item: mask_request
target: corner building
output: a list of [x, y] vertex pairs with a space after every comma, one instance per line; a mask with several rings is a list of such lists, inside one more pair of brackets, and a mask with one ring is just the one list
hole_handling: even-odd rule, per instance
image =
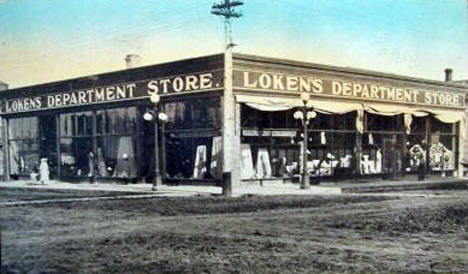
[[7, 90], [0, 93], [1, 113], [5, 129], [3, 133], [5, 180], [12, 180], [27, 177], [36, 170], [41, 158], [47, 158], [53, 179], [84, 181], [92, 178], [98, 181], [116, 181], [120, 180], [140, 182], [152, 180], [155, 168], [155, 122], [143, 120], [143, 114], [154, 108], [148, 97], [155, 92], [161, 96], [157, 111], [167, 114], [167, 121], [157, 121], [161, 175], [165, 184], [220, 184], [224, 172], [230, 172], [235, 186], [243, 183], [273, 180], [286, 180], [297, 181], [301, 163], [301, 121], [294, 118], [294, 112], [305, 105], [300, 96], [303, 92], [311, 95], [307, 106], [317, 114], [308, 124], [307, 170], [310, 177], [322, 180], [369, 177], [397, 177], [417, 173], [420, 166], [426, 166], [426, 174], [434, 176], [463, 176], [461, 163], [465, 133], [465, 95], [468, 89], [460, 85], [381, 73], [248, 55], [228, 53], [84, 77], [52, 83]]

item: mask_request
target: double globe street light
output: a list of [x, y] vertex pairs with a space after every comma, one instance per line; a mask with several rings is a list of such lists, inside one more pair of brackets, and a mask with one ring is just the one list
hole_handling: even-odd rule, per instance
[[168, 118], [166, 114], [158, 111], [158, 105], [160, 101], [160, 96], [154, 92], [150, 97], [150, 100], [154, 106], [153, 110], [146, 111], [143, 116], [143, 119], [149, 122], [154, 122], [154, 151], [155, 159], [154, 163], [155, 165], [153, 182], [152, 183], [152, 191], [156, 191], [160, 188], [162, 184], [162, 180], [161, 175], [159, 161], [160, 163], [159, 146], [159, 124], [158, 120], [164, 122], [166, 122]]
[[302, 92], [300, 96], [302, 102], [302, 106], [298, 107], [297, 111], [293, 115], [296, 120], [301, 120], [302, 122], [303, 145], [302, 146], [302, 165], [300, 165], [301, 169], [301, 174], [300, 189], [310, 189], [310, 182], [309, 177], [307, 173], [307, 159], [308, 137], [308, 125], [310, 120], [316, 118], [317, 114], [313, 109], [312, 102], [310, 99], [310, 94], [306, 92]]

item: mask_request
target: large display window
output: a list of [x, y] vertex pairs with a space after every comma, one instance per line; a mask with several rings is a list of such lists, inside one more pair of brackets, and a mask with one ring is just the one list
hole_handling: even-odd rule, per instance
[[404, 121], [403, 115], [386, 116], [369, 113], [365, 113], [364, 131], [361, 144], [362, 150], [360, 162], [359, 172], [364, 175], [379, 174], [387, 174], [393, 176], [401, 175], [405, 169], [406, 149]]
[[163, 103], [162, 110], [167, 116], [167, 120], [162, 128], [162, 133], [164, 150], [162, 163], [163, 169], [163, 178], [169, 180], [219, 180], [222, 176], [221, 150], [222, 146], [221, 141], [221, 118], [220, 97], [216, 96], [202, 97]]
[[292, 177], [299, 172], [299, 144], [296, 139], [297, 129], [293, 116], [293, 110], [275, 111], [262, 111], [251, 107], [245, 104], [241, 104], [241, 130], [242, 134], [241, 141], [241, 179], [246, 180], [268, 179], [281, 178], [288, 178]]
[[[242, 104], [241, 108], [242, 146], [242, 179], [292, 178], [300, 172], [301, 158], [301, 149], [303, 144], [301, 132], [301, 120], [294, 120], [294, 109], [272, 112], [258, 110]], [[353, 174], [355, 158], [356, 132], [355, 128], [356, 120], [356, 111], [340, 115], [330, 115], [319, 113], [309, 122], [308, 131], [307, 164], [306, 170], [312, 176], [337, 176], [341, 177]]]
[[441, 172], [444, 176], [446, 171], [454, 171], [458, 163], [457, 150], [456, 151], [458, 139], [456, 132], [456, 123], [443, 123], [438, 120], [432, 117], [430, 123], [431, 124], [430, 135], [429, 158], [429, 168], [434, 172]]
[[410, 132], [407, 136], [406, 146], [407, 150], [406, 172], [414, 173], [420, 171], [421, 168], [426, 168], [427, 162], [426, 158], [427, 144], [426, 128], [428, 124], [429, 116], [425, 116], [423, 117], [412, 117], [412, 121], [411, 125]]
[[96, 146], [96, 172], [98, 177], [134, 178], [138, 176], [137, 172], [136, 143], [134, 136], [137, 126], [137, 113], [134, 107], [128, 108], [119, 108], [102, 110], [96, 111], [96, 129], [97, 133]]
[[93, 114], [90, 110], [85, 112], [81, 112], [62, 114], [60, 116], [60, 154], [61, 176], [69, 177], [72, 176], [92, 176], [93, 168], [92, 155], [93, 147], [92, 143], [93, 129]]
[[37, 117], [27, 117], [23, 118], [19, 118], [9, 119], [8, 134], [9, 139], [8, 144], [9, 150], [10, 174], [13, 178], [17, 178], [20, 176], [29, 176], [31, 172], [38, 170], [40, 157], [39, 136], [39, 126]]
[[135, 142], [134, 134], [136, 130], [136, 109], [132, 107], [99, 110], [95, 112], [90, 111], [60, 114], [60, 152], [61, 175], [67, 177], [90, 177], [95, 175], [102, 178], [132, 178], [137, 176]]
[[314, 176], [338, 176], [340, 177], [353, 175], [355, 163], [356, 129], [355, 131], [356, 117], [356, 112], [349, 112], [349, 113], [338, 115], [330, 115], [317, 112], [317, 116], [309, 122], [308, 141], [308, 150], [307, 168], [308, 172]]

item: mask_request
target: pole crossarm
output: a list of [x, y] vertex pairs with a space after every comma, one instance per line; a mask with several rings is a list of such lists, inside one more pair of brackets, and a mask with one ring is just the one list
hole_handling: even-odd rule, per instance
[[234, 18], [239, 18], [243, 16], [243, 13], [237, 11], [233, 8], [240, 6], [244, 4], [242, 1], [224, 0], [224, 2], [213, 4], [211, 14], [224, 17], [225, 23], [225, 38], [226, 48], [230, 48], [236, 45], [232, 42], [232, 24], [231, 20]]

